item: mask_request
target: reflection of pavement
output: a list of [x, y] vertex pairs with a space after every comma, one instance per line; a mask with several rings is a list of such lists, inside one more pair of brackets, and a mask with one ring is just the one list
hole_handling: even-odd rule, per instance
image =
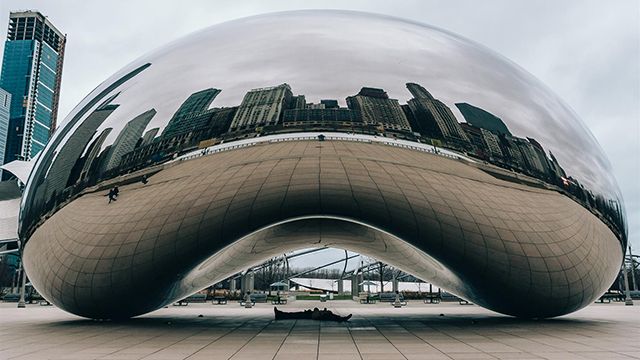
[[[292, 217], [326, 215], [354, 219], [390, 233], [422, 249], [453, 270], [455, 274], [427, 272], [416, 259], [415, 251], [380, 234], [383, 247], [367, 248], [372, 233], [356, 232], [348, 244], [356, 251], [379, 258], [423, 278], [451, 282], [458, 294], [499, 311], [523, 314], [562, 314], [592, 302], [612, 281], [621, 260], [620, 244], [608, 228], [589, 212], [560, 193], [500, 180], [461, 161], [391, 146], [341, 141], [293, 141], [242, 148], [172, 164], [151, 178], [148, 185], [137, 183], [121, 186], [119, 199], [110, 205], [103, 193], [89, 193], [75, 200], [56, 213], [37, 230], [26, 245], [27, 270], [40, 273], [32, 278], [43, 295], [66, 309], [90, 316], [107, 316], [122, 310], [130, 315], [145, 312], [198, 290], [254, 263], [279, 254], [289, 246], [300, 247], [323, 244], [321, 239], [337, 227], [318, 227], [317, 236], [297, 239], [294, 223], [282, 235], [274, 228], [270, 234], [252, 235], [257, 230]], [[228, 247], [226, 255], [203, 262], [210, 256], [244, 236], [244, 242]], [[345, 246], [337, 236], [331, 245]]]
[[31, 305], [26, 309], [17, 309], [14, 304], [0, 304], [0, 313], [3, 325], [0, 331], [0, 359], [188, 359], [192, 360], [215, 359], [425, 359], [631, 359], [640, 357], [640, 345], [635, 339], [640, 338], [640, 307], [626, 307], [621, 304], [594, 304], [582, 311], [554, 320], [530, 321], [501, 316], [476, 306], [465, 306], [446, 304], [428, 306], [412, 300], [406, 307], [395, 309], [388, 304], [360, 305], [351, 301], [335, 301], [326, 303], [299, 301], [278, 308], [284, 311], [298, 311], [305, 308], [325, 307], [339, 314], [354, 313], [350, 323], [321, 322], [310, 320], [288, 320], [274, 321], [273, 306], [258, 304], [253, 309], [245, 309], [231, 302], [227, 305], [194, 304], [184, 307], [171, 307], [124, 322], [96, 322], [69, 315], [56, 308]]

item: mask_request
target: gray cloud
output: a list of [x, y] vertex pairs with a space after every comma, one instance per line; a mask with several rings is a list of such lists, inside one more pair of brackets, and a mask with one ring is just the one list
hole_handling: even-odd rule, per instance
[[640, 248], [640, 188], [637, 184], [640, 177], [640, 69], [639, 4], [635, 1], [621, 1], [604, 4], [594, 1], [539, 1], [535, 2], [489, 1], [354, 1], [347, 3], [332, 0], [296, 2], [292, 1], [195, 1], [186, 6], [179, 2], [170, 2], [160, 5], [155, 1], [113, 1], [102, 3], [74, 0], [53, 2], [42, 0], [4, 0], [0, 6], [0, 29], [6, 29], [8, 10], [31, 8], [41, 10], [64, 32], [69, 34], [59, 116], [63, 117], [99, 83], [139, 56], [167, 42], [212, 24], [240, 17], [267, 12], [307, 8], [340, 8], [376, 12], [405, 18], [438, 26], [481, 43], [511, 59], [544, 82], [571, 106], [591, 130], [609, 158], [624, 196], [628, 213], [630, 241]]

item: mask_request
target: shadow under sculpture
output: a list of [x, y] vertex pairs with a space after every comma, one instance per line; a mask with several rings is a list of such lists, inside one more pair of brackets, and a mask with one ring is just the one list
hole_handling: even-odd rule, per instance
[[[570, 313], [596, 300], [618, 274], [627, 239], [625, 209], [606, 157], [573, 112], [535, 79], [487, 49], [446, 32], [420, 24], [369, 14], [329, 11], [303, 11], [253, 17], [217, 25], [142, 57], [97, 87], [65, 120], [41, 155], [25, 189], [20, 217], [20, 236], [24, 241], [24, 264], [30, 280], [43, 296], [66, 311], [90, 318], [125, 318], [150, 312], [284, 252], [311, 247], [337, 247], [369, 255], [497, 312], [524, 317], [550, 317]], [[114, 202], [103, 195], [113, 188], [120, 189]]]
[[346, 322], [352, 317], [352, 313], [346, 316], [341, 316], [333, 313], [325, 308], [323, 310], [319, 310], [316, 306], [313, 310], [309, 309], [303, 311], [293, 312], [285, 312], [277, 309], [277, 307], [274, 307], [274, 312], [275, 320], [300, 319], [304, 319], [324, 321]]

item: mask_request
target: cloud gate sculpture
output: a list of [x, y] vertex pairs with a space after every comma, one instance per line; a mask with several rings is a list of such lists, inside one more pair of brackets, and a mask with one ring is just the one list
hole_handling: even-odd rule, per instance
[[594, 301], [612, 283], [620, 267], [627, 238], [623, 203], [608, 162], [598, 144], [576, 115], [541, 83], [514, 64], [487, 49], [455, 35], [421, 24], [378, 15], [331, 11], [302, 11], [256, 16], [212, 26], [140, 58], [95, 88], [68, 116], [41, 155], [25, 189], [20, 216], [20, 228], [26, 272], [34, 285], [46, 298], [66, 311], [89, 318], [123, 318], [150, 312], [285, 251], [326, 245], [370, 255], [494, 311], [521, 317], [552, 317], [575, 311]]

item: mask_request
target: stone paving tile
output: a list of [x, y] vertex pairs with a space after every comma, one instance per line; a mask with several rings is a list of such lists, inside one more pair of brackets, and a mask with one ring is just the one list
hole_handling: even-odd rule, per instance
[[[76, 317], [53, 307], [30, 306], [26, 309], [17, 309], [14, 304], [0, 304], [0, 359], [100, 359], [104, 360], [221, 359], [246, 360], [275, 359], [284, 360], [329, 359], [346, 360], [385, 359], [426, 360], [437, 359], [640, 359], [640, 307], [626, 307], [620, 304], [595, 304], [574, 314], [551, 320], [522, 320], [496, 314], [476, 306], [462, 306], [451, 304], [427, 305], [414, 301], [402, 309], [391, 309], [387, 304], [361, 305], [348, 301], [327, 302], [328, 308], [340, 314], [354, 313], [350, 323], [327, 323], [308, 320], [274, 321], [272, 306], [260, 304], [250, 311], [233, 305], [213, 306], [206, 304], [192, 304], [187, 307], [169, 307], [141, 317], [122, 322], [97, 322]], [[320, 305], [311, 301], [297, 301], [285, 306], [283, 310], [295, 311]]]

